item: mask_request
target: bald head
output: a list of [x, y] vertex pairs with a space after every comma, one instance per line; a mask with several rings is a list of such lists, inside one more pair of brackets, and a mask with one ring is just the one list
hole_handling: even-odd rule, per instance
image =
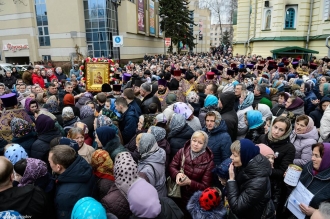
[[0, 156], [0, 190], [4, 187], [2, 186], [7, 186], [8, 183], [11, 183], [11, 176], [13, 172], [13, 164], [6, 158], [2, 156]]

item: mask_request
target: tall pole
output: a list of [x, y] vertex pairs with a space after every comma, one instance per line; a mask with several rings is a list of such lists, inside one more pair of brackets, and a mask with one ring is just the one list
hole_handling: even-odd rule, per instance
[[196, 36], [196, 46], [195, 44], [196, 48], [196, 55], [197, 53], [197, 45], [198, 47], [197, 38], [197, 34]]
[[[119, 28], [118, 13], [118, 7], [120, 3], [115, 3], [116, 14], [116, 18], [117, 22], [116, 20], [117, 27], [116, 30], [117, 28], [116, 32], [117, 30], [117, 35], [119, 35]], [[118, 59], [119, 63], [120, 63], [120, 47], [117, 47], [118, 49], [118, 57], [119, 61]]]

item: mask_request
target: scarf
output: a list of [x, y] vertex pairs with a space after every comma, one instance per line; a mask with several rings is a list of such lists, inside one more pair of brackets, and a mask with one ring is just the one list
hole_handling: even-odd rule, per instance
[[100, 150], [96, 150], [92, 155], [91, 161], [91, 165], [93, 168], [94, 174], [98, 177], [103, 179], [107, 179], [113, 181], [115, 181], [115, 179], [113, 175], [113, 161], [112, 161], [108, 152], [104, 150], [98, 149]]
[[75, 116], [72, 108], [70, 107], [64, 107], [62, 111], [62, 117], [64, 122], [67, 121], [71, 120], [71, 119], [75, 118]]
[[242, 110], [252, 105], [254, 100], [254, 94], [252, 92], [248, 91], [247, 95], [244, 100], [242, 104], [237, 107], [239, 108], [237, 109]]
[[143, 133], [140, 140], [138, 150], [141, 156], [141, 159], [144, 159], [148, 157], [152, 154], [156, 152], [159, 148], [155, 138], [154, 135], [147, 133]]
[[18, 138], [20, 138], [34, 131], [34, 129], [27, 121], [20, 118], [15, 117], [10, 121], [10, 125], [13, 135], [13, 137]]
[[45, 108], [51, 113], [57, 113], [58, 111], [59, 106], [56, 96], [52, 95], [53, 96], [50, 96], [46, 102], [46, 104], [44, 105], [44, 109]]
[[190, 91], [186, 98], [186, 101], [189, 103], [197, 103], [198, 105], [200, 97], [199, 96], [195, 91], [191, 91], [191, 93]]
[[153, 134], [157, 142], [161, 141], [162, 140], [166, 137], [166, 130], [163, 128], [156, 126], [152, 126], [149, 128], [151, 132], [151, 134]]
[[121, 152], [116, 155], [114, 167], [115, 184], [120, 191], [124, 196], [127, 200], [127, 194], [129, 189], [134, 182], [138, 179], [138, 174], [137, 165], [134, 161], [131, 154], [128, 152]]
[[13, 144], [5, 151], [4, 155], [14, 166], [19, 160], [28, 158], [28, 156], [24, 148], [21, 146], [17, 144]]
[[142, 129], [148, 130], [150, 126], [151, 126], [155, 123], [154, 122], [156, 115], [152, 114], [153, 115], [149, 114], [145, 114], [143, 115], [142, 115], [144, 119], [143, 121], [143, 125]]
[[272, 129], [274, 120], [272, 120], [272, 121], [269, 132], [268, 133], [268, 139], [272, 142], [277, 142], [288, 138], [292, 131], [292, 127], [290, 123], [289, 128], [287, 132], [285, 132], [283, 136], [277, 139], [274, 139], [272, 136]]
[[171, 133], [175, 133], [174, 134], [178, 133], [183, 129], [186, 124], [186, 120], [184, 116], [183, 115], [174, 113], [170, 122], [169, 127], [171, 131]]
[[51, 118], [50, 117], [43, 114], [42, 114], [38, 116], [36, 120], [36, 130], [38, 134], [39, 135], [43, 134], [49, 131], [54, 129], [55, 127], [55, 121]]
[[108, 117], [104, 115], [100, 115], [97, 117], [96, 126], [97, 128], [105, 126], [109, 126], [112, 125], [112, 120]]
[[29, 184], [34, 184], [37, 179], [42, 177], [46, 175], [47, 173], [47, 166], [45, 162], [41, 160], [32, 158], [26, 158], [26, 167], [23, 175], [18, 185], [18, 187], [22, 187]]
[[93, 110], [90, 106], [86, 105], [84, 107], [83, 105], [80, 109], [80, 118], [81, 120], [90, 116], [94, 115], [94, 111]]
[[217, 97], [211, 94], [207, 95], [207, 96], [204, 103], [204, 107], [207, 107], [212, 105], [213, 107], [213, 105], [217, 106], [218, 104], [218, 99], [216, 98]]
[[189, 117], [193, 114], [193, 112], [186, 103], [180, 102], [178, 102], [173, 105], [173, 109], [174, 113], [180, 114], [184, 116], [186, 120], [190, 118]]

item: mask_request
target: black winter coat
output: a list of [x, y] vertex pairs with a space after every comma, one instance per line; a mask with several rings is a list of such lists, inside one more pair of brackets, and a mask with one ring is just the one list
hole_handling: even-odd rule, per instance
[[283, 105], [278, 104], [274, 106], [271, 110], [271, 111], [274, 117], [275, 115], [276, 117], [281, 115], [283, 114], [285, 110], [285, 106]]
[[170, 160], [172, 160], [176, 153], [182, 148], [183, 148], [186, 142], [191, 139], [191, 137], [194, 132], [194, 131], [187, 123], [180, 132], [174, 133], [171, 131], [168, 136], [168, 141], [170, 144], [171, 149], [170, 156]]
[[[263, 155], [259, 154], [250, 161], [246, 167], [235, 168], [235, 181], [227, 181], [227, 196], [231, 210], [238, 218], [243, 219], [260, 219], [268, 202], [271, 200], [271, 187], [269, 177], [271, 173], [271, 166], [269, 161]], [[273, 208], [273, 212], [275, 213], [275, 208]]]
[[309, 114], [309, 118], [310, 116], [314, 122], [314, 124], [316, 128], [320, 128], [320, 122], [323, 116], [324, 111], [322, 109], [318, 108], [317, 108]]
[[57, 129], [55, 129], [48, 132], [42, 134], [38, 136], [38, 139], [32, 144], [31, 151], [31, 157], [34, 158], [39, 159], [47, 163], [49, 163], [48, 160], [48, 153], [50, 149], [50, 143], [54, 138], [58, 137], [62, 137], [60, 133]]
[[94, 115], [92, 115], [90, 116], [85, 118], [79, 121], [87, 125], [89, 133], [88, 131], [88, 135], [92, 138], [94, 138], [93, 134], [95, 130], [94, 129], [94, 119], [95, 119]]
[[30, 133], [20, 138], [14, 138], [12, 139], [12, 143], [16, 143], [22, 146], [25, 150], [29, 157], [31, 156], [31, 149], [33, 144], [37, 139], [37, 133], [33, 132]]
[[123, 139], [123, 143], [126, 144], [130, 141], [135, 134], [136, 133], [137, 125], [139, 120], [139, 116], [137, 112], [133, 107], [129, 105], [128, 108], [124, 114], [122, 114], [122, 116], [119, 121], [119, 128], [121, 132]]
[[12, 87], [16, 82], [16, 79], [12, 74], [11, 77], [4, 76], [3, 78], [3, 82], [7, 88], [8, 87], [10, 90]]
[[254, 129], [249, 129], [245, 137], [245, 138], [250, 140], [254, 143], [256, 143], [260, 136], [264, 134], [264, 125], [262, 125]]
[[234, 142], [235, 141], [237, 137], [238, 123], [238, 119], [236, 111], [234, 109], [235, 101], [235, 97], [234, 93], [230, 92], [225, 92], [220, 95], [220, 99], [223, 106], [223, 107], [220, 112], [221, 116], [221, 117], [226, 123], [227, 127], [227, 131], [231, 138], [232, 142]]
[[151, 103], [156, 103], [158, 107], [158, 112], [162, 112], [161, 108], [161, 104], [159, 98], [155, 96], [154, 97], [152, 93], [149, 94], [145, 97], [144, 98], [141, 103], [141, 106], [142, 114], [149, 114], [149, 112], [148, 108]]

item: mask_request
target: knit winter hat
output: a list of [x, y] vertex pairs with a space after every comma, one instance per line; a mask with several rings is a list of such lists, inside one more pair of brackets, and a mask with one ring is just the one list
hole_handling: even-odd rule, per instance
[[221, 200], [221, 193], [217, 189], [209, 187], [210, 188], [205, 189], [202, 193], [199, 199], [200, 207], [207, 211], [211, 210], [219, 205]]
[[275, 154], [273, 150], [269, 147], [267, 145], [261, 144], [260, 145], [256, 145], [260, 148], [260, 154], [262, 154], [264, 156], [271, 155], [275, 156]]
[[63, 99], [63, 104], [66, 105], [75, 105], [74, 98], [75, 97], [71, 94], [66, 94]]

